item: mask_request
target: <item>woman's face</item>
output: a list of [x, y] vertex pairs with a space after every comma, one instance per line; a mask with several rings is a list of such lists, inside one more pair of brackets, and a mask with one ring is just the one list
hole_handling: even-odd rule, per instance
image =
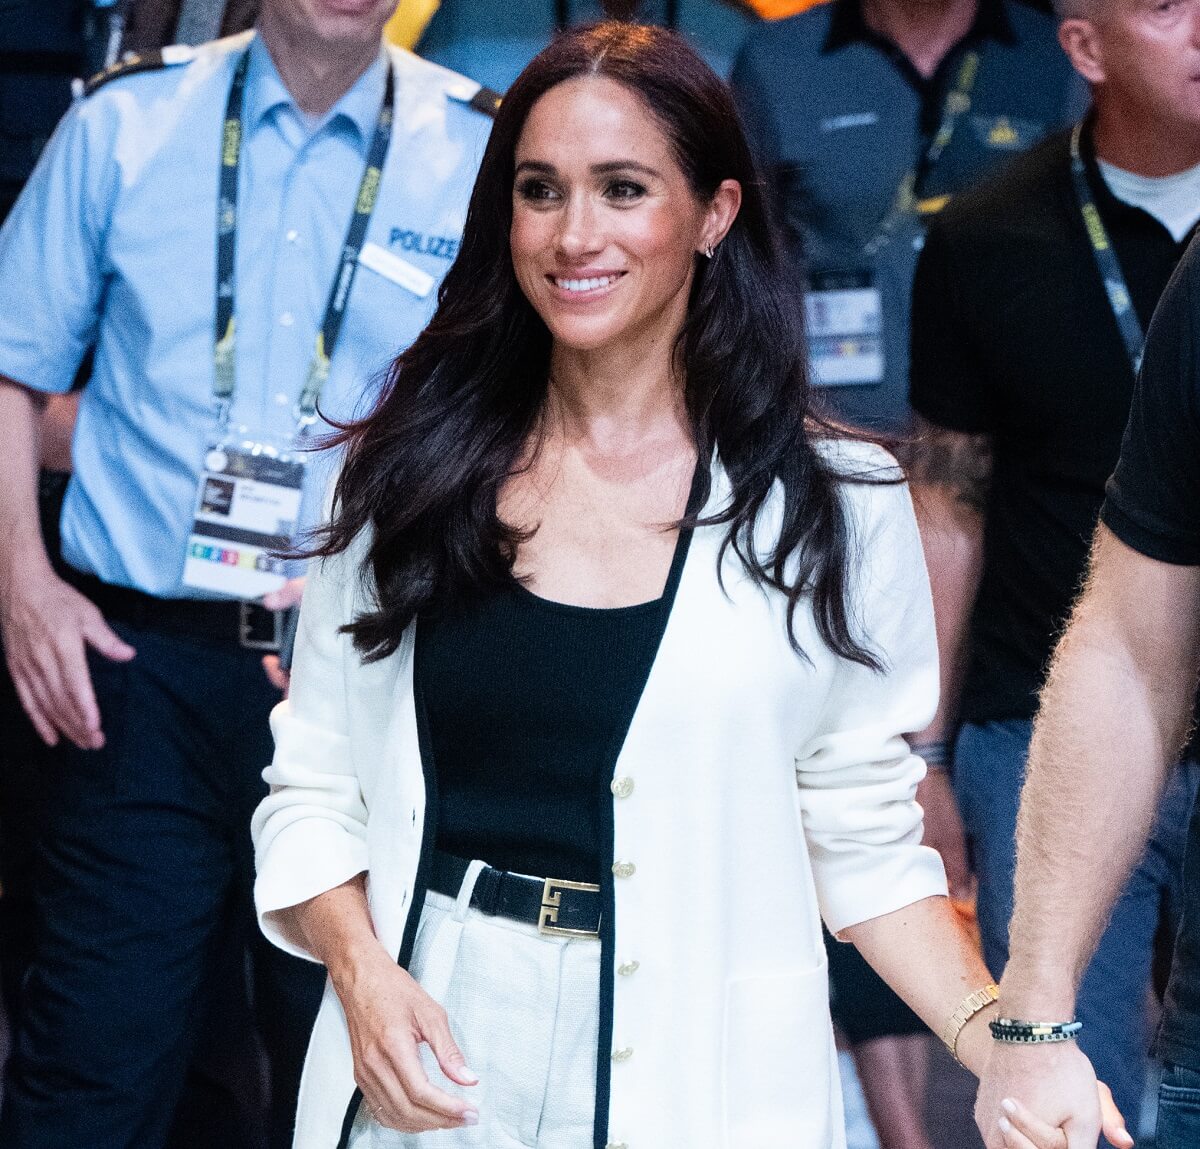
[[696, 200], [662, 129], [634, 92], [606, 77], [583, 77], [564, 82], [543, 95], [531, 109], [516, 147], [510, 248], [518, 283], [560, 347], [588, 351], [631, 345], [660, 334], [671, 344], [684, 321], [697, 252], [722, 237], [734, 213], [722, 224], [721, 212]]

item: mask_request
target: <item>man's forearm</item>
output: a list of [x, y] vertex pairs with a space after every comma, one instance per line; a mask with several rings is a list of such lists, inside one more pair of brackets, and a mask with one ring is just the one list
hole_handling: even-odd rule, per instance
[[970, 620], [976, 598], [982, 565], [982, 519], [978, 512], [962, 505], [954, 495], [943, 488], [917, 486], [914, 490], [914, 505], [917, 514], [933, 598], [940, 668], [940, 688], [938, 708], [932, 723], [916, 738], [918, 742], [945, 741], [953, 736], [966, 666]]
[[912, 490], [933, 596], [940, 665], [940, 690], [938, 710], [932, 723], [917, 739], [923, 742], [948, 740], [953, 735], [966, 663], [970, 622], [982, 571], [984, 514], [992, 467], [992, 453], [989, 437], [953, 431], [922, 420], [918, 434], [905, 453], [904, 460]]
[[41, 453], [41, 432], [44, 400], [26, 388], [0, 375], [0, 424], [5, 430], [5, 449], [0, 452], [0, 580], [7, 579], [17, 561], [23, 568], [36, 570], [41, 566], [49, 566], [41, 533], [37, 500], [38, 478]]
[[53, 395], [47, 400], [42, 426], [42, 436], [40, 456], [41, 466], [48, 470], [67, 472], [72, 470], [72, 446], [74, 429], [78, 411], [79, 392], [73, 392], [63, 395]]
[[1032, 741], [1018, 827], [1018, 863], [1009, 962], [1002, 987], [1004, 1012], [1032, 1020], [1063, 1020], [1072, 1015], [1078, 983], [1130, 872], [1144, 850], [1167, 774], [1186, 736], [1196, 681], [1196, 572], [1153, 562], [1133, 553], [1102, 527], [1097, 539], [1091, 577], [1054, 658]]

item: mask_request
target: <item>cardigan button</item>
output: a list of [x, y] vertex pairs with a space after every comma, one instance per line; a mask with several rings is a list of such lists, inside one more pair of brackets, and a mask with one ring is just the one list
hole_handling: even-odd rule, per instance
[[618, 878], [626, 879], [632, 877], [636, 871], [636, 866], [631, 862], [626, 862], [623, 861], [615, 863], [612, 867], [612, 873]]
[[606, 1145], [605, 1149], [628, 1149], [627, 1143], [623, 1142], [611, 1142]]
[[634, 1051], [631, 1047], [624, 1047], [613, 1051], [611, 1056], [613, 1061], [619, 1063], [629, 1060], [632, 1056]]
[[634, 787], [634, 782], [632, 778], [626, 777], [614, 778], [610, 786], [611, 792], [616, 797], [620, 799], [628, 798], [633, 793]]
[[619, 975], [628, 977], [635, 973], [640, 967], [640, 963], [636, 960], [632, 960], [620, 964], [617, 969]]

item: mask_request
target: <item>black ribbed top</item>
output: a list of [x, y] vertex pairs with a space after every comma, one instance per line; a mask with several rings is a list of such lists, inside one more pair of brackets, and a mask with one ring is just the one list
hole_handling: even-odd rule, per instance
[[598, 883], [601, 866], [601, 820], [610, 817], [612, 771], [654, 660], [686, 556], [691, 531], [681, 531], [663, 596], [653, 602], [609, 609], [574, 606], [542, 599], [516, 582], [475, 602], [420, 616], [413, 673], [425, 711], [437, 788], [437, 848], [467, 858], [478, 858], [499, 869], [543, 877]]

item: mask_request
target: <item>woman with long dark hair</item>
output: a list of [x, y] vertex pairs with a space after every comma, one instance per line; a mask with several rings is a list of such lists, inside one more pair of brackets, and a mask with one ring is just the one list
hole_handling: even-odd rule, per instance
[[776, 249], [750, 155], [727, 90], [677, 35], [615, 22], [564, 34], [530, 64], [504, 101], [481, 167], [460, 250], [429, 328], [397, 361], [378, 407], [338, 435], [346, 456], [303, 610], [290, 699], [276, 713], [272, 791], [255, 818], [262, 925], [274, 942], [327, 965], [331, 984], [314, 1035], [298, 1110], [297, 1149], [372, 1146], [827, 1148], [844, 1144], [820, 922], [854, 943], [973, 1069], [986, 1057], [990, 978], [948, 909], [938, 855], [920, 846], [921, 816], [913, 795], [923, 769], [902, 738], [932, 718], [937, 678], [931, 606], [908, 494], [882, 450], [845, 439], [812, 416], [797, 298]]

